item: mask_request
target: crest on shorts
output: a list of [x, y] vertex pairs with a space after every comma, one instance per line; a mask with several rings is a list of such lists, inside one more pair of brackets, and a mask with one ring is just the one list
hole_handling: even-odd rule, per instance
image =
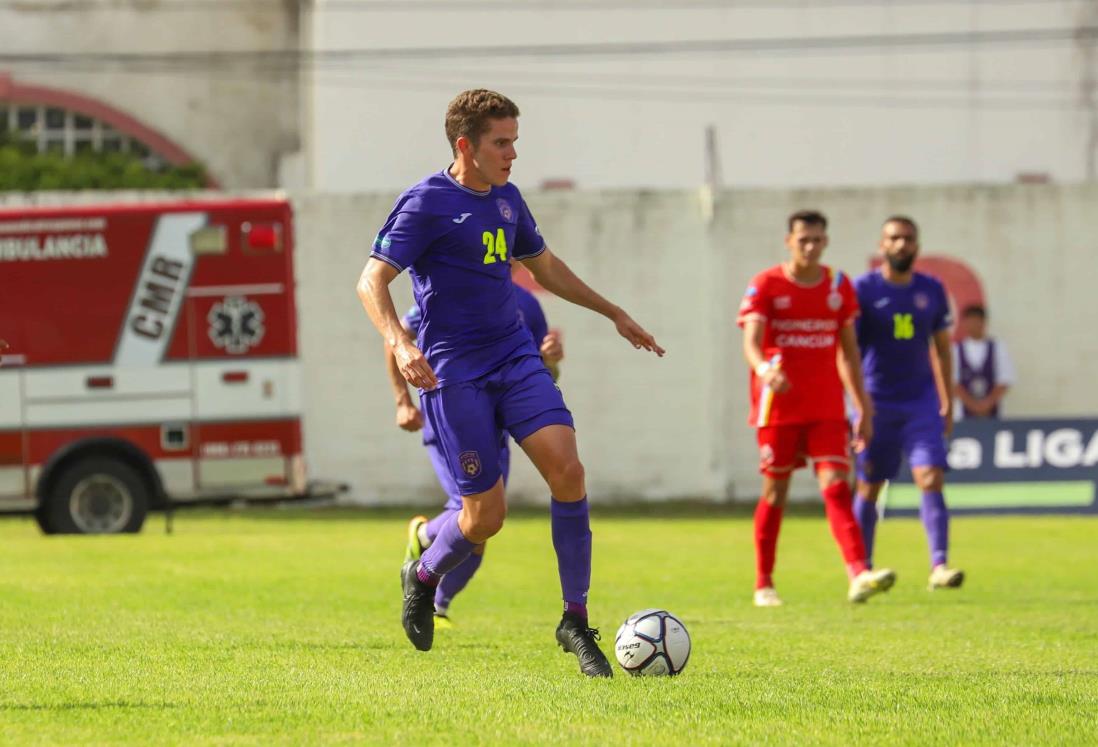
[[927, 295], [923, 293], [916, 293], [914, 297], [914, 303], [917, 308], [921, 310], [926, 309], [929, 305], [929, 299]]
[[510, 223], [514, 222], [515, 215], [513, 210], [508, 201], [502, 198], [497, 198], [496, 203], [499, 210], [500, 214], [504, 221]]
[[837, 291], [833, 291], [828, 294], [827, 303], [828, 307], [833, 311], [838, 311], [842, 305], [842, 295]]
[[472, 478], [478, 476], [481, 472], [481, 461], [477, 451], [464, 451], [459, 456], [459, 461], [462, 469], [466, 476]]
[[760, 460], [764, 466], [768, 466], [772, 464], [774, 460], [774, 454], [772, 446], [769, 444], [763, 444], [760, 448]]

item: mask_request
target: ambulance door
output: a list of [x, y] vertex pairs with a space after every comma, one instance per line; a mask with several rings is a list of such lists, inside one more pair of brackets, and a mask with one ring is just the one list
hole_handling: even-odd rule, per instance
[[23, 414], [25, 357], [0, 337], [0, 508], [26, 508], [31, 506], [26, 445], [25, 420]]
[[300, 451], [300, 413], [292, 273], [290, 269], [290, 232], [288, 206], [265, 206], [225, 215], [215, 215], [212, 222], [224, 226], [229, 248], [225, 254], [204, 256], [189, 297], [195, 335], [193, 362], [195, 429], [198, 441], [197, 480], [201, 494], [267, 497], [286, 495], [293, 481], [292, 457]]

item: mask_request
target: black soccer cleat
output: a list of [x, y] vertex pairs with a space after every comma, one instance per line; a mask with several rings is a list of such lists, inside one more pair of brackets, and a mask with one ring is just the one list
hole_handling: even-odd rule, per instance
[[402, 624], [408, 638], [418, 650], [425, 651], [430, 650], [433, 644], [434, 624], [434, 589], [420, 580], [417, 575], [418, 560], [410, 559], [403, 564], [401, 571], [401, 578], [403, 593]]
[[588, 627], [587, 620], [571, 613], [565, 613], [556, 631], [556, 640], [566, 652], [574, 653], [578, 658], [581, 672], [590, 677], [613, 677], [613, 672], [610, 664], [596, 642], [600, 639], [599, 630]]

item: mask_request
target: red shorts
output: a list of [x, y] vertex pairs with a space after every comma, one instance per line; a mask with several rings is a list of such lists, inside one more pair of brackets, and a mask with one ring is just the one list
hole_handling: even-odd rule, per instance
[[775, 479], [784, 479], [789, 477], [793, 470], [806, 466], [806, 458], [811, 458], [817, 473], [824, 467], [846, 472], [850, 466], [850, 437], [848, 424], [840, 420], [768, 426], [757, 428], [757, 438], [760, 450], [760, 473]]

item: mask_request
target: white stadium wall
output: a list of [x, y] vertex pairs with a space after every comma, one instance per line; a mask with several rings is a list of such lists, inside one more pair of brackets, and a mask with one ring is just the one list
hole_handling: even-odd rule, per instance
[[[302, 77], [303, 96], [311, 106], [305, 114], [304, 139], [311, 169], [307, 186], [322, 191], [359, 192], [398, 189], [444, 163], [443, 115], [447, 102], [463, 88], [489, 87], [511, 96], [521, 108], [518, 172], [530, 189], [548, 180], [570, 180], [579, 188], [692, 188], [706, 181], [705, 132], [712, 125], [717, 145], [714, 161], [725, 186], [762, 187], [1010, 182], [1023, 173], [1065, 183], [1098, 177], [1098, 100], [1093, 91], [1098, 65], [1093, 36], [1098, 6], [1092, 2], [605, 2], [381, 3], [371, 12], [354, 12], [348, 3], [315, 3], [313, 20], [302, 32], [319, 55], [365, 49], [371, 57], [316, 66]], [[599, 53], [575, 51], [580, 44], [591, 44]], [[526, 54], [503, 53], [506, 46], [522, 49]]]
[[[583, 277], [646, 325], [669, 352], [663, 359], [631, 349], [605, 319], [551, 297], [542, 299], [551, 326], [563, 331], [566, 353], [560, 383], [577, 422], [591, 496], [597, 501], [686, 499], [751, 501], [759, 489], [753, 433], [747, 425], [746, 378], [735, 314], [744, 289], [753, 273], [782, 259], [786, 215], [799, 208], [819, 208], [832, 220], [827, 262], [854, 275], [869, 266], [882, 218], [894, 212], [908, 213], [922, 225], [924, 255], [947, 255], [963, 261], [980, 277], [988, 302], [993, 333], [1008, 341], [1019, 377], [1004, 406], [1008, 417], [1098, 415], [1098, 391], [1091, 382], [1098, 365], [1098, 313], [1092, 274], [1098, 223], [1098, 184], [798, 190], [732, 190], [719, 193], [711, 203], [698, 191], [532, 192], [525, 195], [550, 245]], [[350, 500], [372, 505], [438, 501], [441, 496], [418, 437], [397, 429], [379, 341], [353, 290], [373, 239], [396, 195], [304, 194], [295, 197], [297, 290], [307, 458], [312, 475], [351, 483]], [[0, 194], [0, 205], [83, 203], [164, 199], [165, 194]], [[510, 493], [515, 502], [547, 503], [545, 488], [525, 458], [517, 453]], [[412, 296], [406, 274], [395, 282], [398, 306], [405, 309]], [[797, 497], [812, 496], [811, 482], [803, 475], [795, 484]]]
[[[987, 294], [992, 330], [1012, 348], [1020, 382], [1005, 402], [1008, 416], [1064, 416], [1098, 414], [1098, 396], [1089, 374], [1098, 364], [1098, 313], [1090, 276], [1098, 218], [1098, 186], [1006, 186], [721, 192], [714, 201], [712, 222], [706, 221], [705, 198], [694, 191], [531, 193], [526, 196], [550, 245], [583, 277], [647, 325], [669, 352], [663, 359], [631, 349], [605, 320], [554, 298], [542, 299], [551, 325], [563, 331], [566, 350], [561, 385], [576, 419], [591, 495], [597, 500], [753, 500], [758, 482], [753, 434], [746, 424], [746, 373], [734, 318], [744, 288], [754, 272], [783, 259], [784, 218], [793, 210], [815, 206], [833, 220], [828, 261], [854, 275], [868, 266], [882, 218], [895, 211], [909, 214], [922, 224], [924, 254], [955, 256], [976, 271]], [[354, 283], [395, 195], [308, 195], [296, 200], [301, 348], [305, 371], [306, 445], [312, 473], [351, 482], [353, 499], [371, 504], [437, 501], [440, 495], [418, 437], [398, 430], [381, 360], [381, 343], [355, 298]], [[524, 457], [514, 458], [513, 500], [540, 504], [548, 500], [543, 485]], [[410, 302], [408, 282], [397, 280], [398, 306]], [[796, 493], [809, 496], [812, 483], [801, 479]]]

